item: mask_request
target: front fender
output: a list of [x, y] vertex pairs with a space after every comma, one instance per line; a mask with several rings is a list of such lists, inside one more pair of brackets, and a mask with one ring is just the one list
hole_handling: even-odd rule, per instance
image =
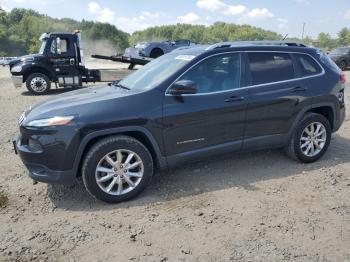
[[157, 158], [156, 160], [160, 169], [166, 169], [168, 165], [165, 157], [161, 155], [161, 152], [158, 144], [153, 136], [146, 128], [135, 126], [127, 126], [125, 127], [121, 127], [102, 130], [95, 131], [85, 136], [81, 142], [78, 149], [74, 162], [73, 167], [74, 173], [78, 175], [78, 170], [83, 156], [88, 143], [97, 138], [106, 136], [111, 135], [115, 135], [122, 134], [128, 132], [140, 132], [148, 138], [151, 143]]

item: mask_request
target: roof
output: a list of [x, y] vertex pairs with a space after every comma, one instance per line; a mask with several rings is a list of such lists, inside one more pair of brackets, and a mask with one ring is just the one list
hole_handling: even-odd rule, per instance
[[209, 52], [210, 53], [217, 53], [219, 50], [224, 52], [235, 51], [261, 51], [298, 52], [302, 52], [309, 53], [316, 50], [315, 48], [311, 48], [300, 42], [288, 41], [241, 41], [237, 42], [224, 42], [211, 45], [198, 45], [179, 48], [173, 51], [179, 54], [192, 55], [198, 55]]

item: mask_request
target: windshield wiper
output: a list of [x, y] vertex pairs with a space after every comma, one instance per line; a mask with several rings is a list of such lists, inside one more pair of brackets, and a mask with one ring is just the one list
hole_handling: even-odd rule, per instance
[[111, 83], [113, 86], [119, 87], [126, 90], [132, 90], [130, 88], [123, 85], [119, 84], [119, 81], [115, 81]]

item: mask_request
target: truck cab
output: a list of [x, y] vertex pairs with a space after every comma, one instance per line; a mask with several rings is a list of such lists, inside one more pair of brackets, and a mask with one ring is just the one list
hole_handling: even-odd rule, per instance
[[37, 54], [26, 55], [10, 62], [10, 69], [14, 85], [19, 88], [24, 82], [27, 88], [30, 93], [38, 95], [47, 93], [53, 82], [58, 87], [81, 87], [83, 82], [97, 82], [101, 81], [101, 75], [99, 70], [90, 70], [85, 67], [84, 62], [82, 42], [80, 32], [77, 31], [73, 33], [66, 33], [54, 32], [42, 34], [40, 38], [41, 46]]

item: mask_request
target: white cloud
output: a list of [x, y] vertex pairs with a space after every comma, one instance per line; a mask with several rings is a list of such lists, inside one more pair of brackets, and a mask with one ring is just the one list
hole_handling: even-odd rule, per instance
[[149, 19], [154, 19], [158, 18], [162, 16], [162, 14], [157, 12], [153, 13], [147, 11], [143, 11], [139, 17], [139, 18], [144, 20]]
[[7, 13], [11, 11], [11, 9], [6, 7], [7, 6], [0, 5], [0, 9], [1, 7], [6, 13], [7, 11]]
[[199, 8], [211, 11], [217, 11], [217, 10], [225, 8], [227, 5], [221, 1], [219, 0], [198, 0], [197, 3], [197, 5]]
[[135, 31], [142, 30], [143, 30], [153, 25], [151, 24], [150, 24], [145, 21], [141, 21], [139, 17], [127, 18], [129, 17], [118, 17], [115, 21], [114, 23], [116, 27], [124, 31], [131, 33]]
[[181, 23], [190, 24], [194, 24], [199, 22], [200, 18], [198, 15], [192, 12], [189, 13], [183, 16], [179, 16], [178, 19], [179, 22]]
[[248, 17], [257, 19], [270, 18], [274, 17], [274, 14], [267, 9], [268, 8], [264, 8], [258, 9], [260, 8], [255, 8], [247, 13], [246, 16]]
[[[144, 11], [140, 13], [142, 14], [136, 15], [133, 17], [119, 17], [114, 20], [114, 24], [120, 29], [129, 33], [140, 30], [143, 30], [147, 28], [152, 26], [170, 24], [169, 20], [169, 17], [163, 13], [159, 12], [154, 12], [154, 13], [146, 11]], [[170, 21], [173, 22], [174, 24], [174, 21]]]
[[350, 9], [348, 9], [345, 13], [344, 18], [346, 19], [350, 19]]
[[114, 20], [114, 12], [107, 8], [102, 8], [98, 3], [94, 2], [90, 2], [88, 5], [88, 9], [90, 13], [97, 15], [98, 15], [97, 20], [97, 21], [101, 22], [105, 22], [112, 23]]
[[99, 12], [100, 12], [101, 8], [102, 9], [99, 4], [98, 4], [95, 2], [90, 2], [88, 5], [88, 9], [90, 13], [95, 14]]
[[288, 19], [283, 18], [279, 18], [277, 19], [278, 23], [277, 27], [280, 29], [287, 29], [288, 27], [288, 21], [289, 23]]
[[207, 10], [213, 12], [220, 12], [220, 13], [228, 16], [232, 16], [241, 14], [247, 11], [247, 10], [246, 6], [242, 5], [229, 5], [219, 0], [198, 0], [197, 2], [197, 6], [202, 9]]
[[247, 11], [247, 7], [243, 5], [229, 5], [226, 10], [223, 10], [223, 14], [228, 15], [238, 15], [243, 13]]

